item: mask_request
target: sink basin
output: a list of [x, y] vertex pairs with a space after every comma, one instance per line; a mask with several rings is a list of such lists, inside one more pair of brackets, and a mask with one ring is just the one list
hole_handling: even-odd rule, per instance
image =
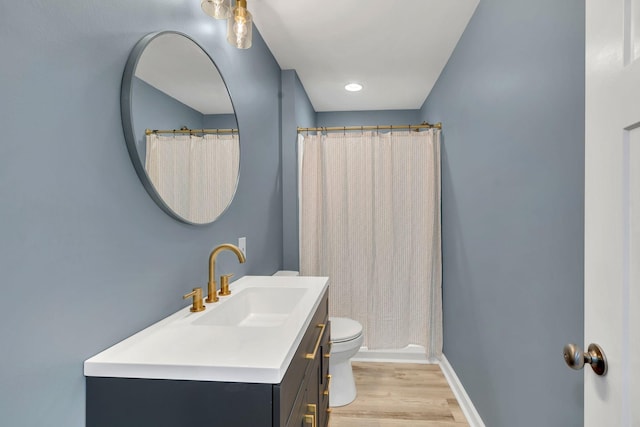
[[215, 303], [206, 304], [207, 309], [201, 312], [190, 312], [190, 303], [180, 310], [105, 350], [85, 361], [84, 370], [86, 376], [94, 377], [158, 379], [276, 384], [281, 382], [328, 287], [328, 277], [245, 276], [230, 284], [232, 294]]
[[235, 295], [231, 295], [225, 302], [192, 322], [196, 325], [247, 327], [276, 327], [284, 324], [290, 315], [295, 309], [308, 289], [300, 288], [272, 287], [268, 288], [252, 287], [243, 289]]

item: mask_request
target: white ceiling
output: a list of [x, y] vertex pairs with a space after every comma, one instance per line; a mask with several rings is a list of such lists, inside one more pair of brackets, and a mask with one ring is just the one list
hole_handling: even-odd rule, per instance
[[[282, 69], [295, 69], [316, 111], [346, 111], [420, 109], [444, 67], [480, 0], [406, 0], [402, 1], [360, 0], [248, 0], [248, 7], [254, 17], [255, 24]], [[189, 40], [178, 35], [164, 35], [153, 40], [138, 64], [135, 75], [158, 89], [204, 114], [232, 113], [233, 109], [223, 82], [207, 54]], [[347, 92], [343, 85], [353, 81], [361, 83], [365, 88], [360, 92]]]
[[[283, 70], [295, 69], [316, 111], [343, 111], [419, 109], [434, 85], [474, 12], [479, 0], [406, 0], [400, 1], [378, 0], [248, 0], [248, 7], [254, 18], [254, 23]], [[344, 84], [355, 80], [365, 86], [361, 92], [352, 93], [344, 90]]]

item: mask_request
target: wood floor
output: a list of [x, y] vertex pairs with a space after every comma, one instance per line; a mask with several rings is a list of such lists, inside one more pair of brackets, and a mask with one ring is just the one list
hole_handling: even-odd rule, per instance
[[353, 368], [358, 394], [356, 400], [350, 404], [342, 407], [332, 408], [329, 427], [460, 427], [469, 426], [439, 366], [435, 365], [361, 362], [353, 362]]

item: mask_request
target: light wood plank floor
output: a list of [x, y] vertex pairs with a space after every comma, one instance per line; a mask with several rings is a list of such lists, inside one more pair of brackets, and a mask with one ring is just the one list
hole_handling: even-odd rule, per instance
[[441, 370], [438, 365], [359, 362], [353, 362], [353, 368], [358, 394], [356, 400], [350, 404], [342, 407], [332, 408], [329, 427], [460, 427], [469, 426]]

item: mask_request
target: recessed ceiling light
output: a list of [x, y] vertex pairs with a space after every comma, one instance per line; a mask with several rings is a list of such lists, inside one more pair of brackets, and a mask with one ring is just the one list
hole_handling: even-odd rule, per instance
[[363, 86], [361, 84], [357, 83], [350, 83], [346, 85], [345, 86], [345, 90], [352, 92], [356, 92], [362, 90], [363, 88]]

